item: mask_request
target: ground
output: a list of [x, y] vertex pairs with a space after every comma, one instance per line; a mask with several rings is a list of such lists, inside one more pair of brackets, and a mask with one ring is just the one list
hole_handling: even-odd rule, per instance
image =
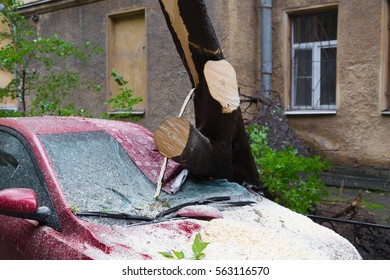
[[[317, 205], [315, 215], [330, 217], [337, 217], [338, 219], [358, 221], [359, 222], [371, 223], [379, 225], [390, 226], [390, 193], [380, 192], [375, 192], [367, 190], [362, 190], [362, 198], [355, 210], [347, 214], [345, 210], [350, 205], [352, 200], [357, 196], [360, 190], [335, 187], [325, 187], [328, 192], [328, 196], [324, 196], [321, 202]], [[321, 225], [331, 228], [354, 244], [361, 255], [363, 259], [390, 259], [390, 229], [355, 227], [354, 225], [342, 223], [332, 223], [334, 228], [328, 222]]]

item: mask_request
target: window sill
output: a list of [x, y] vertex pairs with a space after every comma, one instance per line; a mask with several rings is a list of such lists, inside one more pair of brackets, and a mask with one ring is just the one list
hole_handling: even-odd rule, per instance
[[109, 117], [110, 116], [123, 115], [136, 115], [138, 116], [143, 115], [145, 114], [145, 110], [143, 109], [136, 109], [134, 110], [130, 111], [132, 112], [126, 111], [116, 111], [108, 112]]
[[382, 111], [381, 114], [385, 116], [390, 116], [390, 111]]
[[285, 115], [336, 115], [337, 111], [338, 110], [292, 110], [291, 111], [287, 111], [286, 110]]
[[0, 103], [0, 110], [15, 111], [17, 111], [18, 107], [17, 109], [17, 106], [9, 105], [1, 105]]

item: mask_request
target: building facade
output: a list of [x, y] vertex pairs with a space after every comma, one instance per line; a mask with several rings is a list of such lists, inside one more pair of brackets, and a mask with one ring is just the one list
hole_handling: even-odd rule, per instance
[[[345, 1], [290, 0], [292, 1], [273, 1], [273, 28], [274, 64], [273, 89], [281, 94], [285, 111], [291, 125], [301, 138], [312, 144], [328, 157], [340, 172], [352, 176], [383, 178], [382, 186], [386, 187], [390, 166], [390, 155], [388, 147], [390, 134], [389, 95], [389, 0], [361, 1], [357, 0]], [[378, 182], [367, 182], [374, 185]]]
[[[87, 79], [101, 83], [103, 90], [101, 94], [83, 93], [82, 98], [75, 96], [77, 106], [83, 108], [97, 116], [109, 109], [104, 102], [117, 93], [117, 87], [109, 74], [113, 69], [129, 81], [129, 87], [134, 90], [134, 95], [142, 97], [144, 101], [135, 107], [134, 113], [140, 116], [140, 123], [151, 129], [155, 129], [164, 118], [177, 114], [187, 94], [191, 89], [191, 83], [174, 44], [164, 18], [158, 1], [152, 0], [85, 0], [77, 1], [73, 0], [53, 1], [43, 0], [33, 1], [29, 0], [20, 11], [29, 18], [41, 36], [56, 34], [67, 40], [82, 43], [88, 40], [104, 49], [104, 53], [90, 61], [90, 67], [79, 69]], [[244, 1], [244, 4], [234, 1], [217, 0], [219, 1], [207, 1], [208, 11], [212, 20], [226, 57], [240, 75], [239, 79], [245, 84], [255, 87], [258, 79], [259, 63], [258, 55], [259, 51], [258, 39], [259, 35], [258, 22], [258, 17], [251, 12], [256, 11], [256, 1]], [[238, 20], [242, 14], [251, 15], [242, 20]], [[193, 109], [189, 108], [189, 117]]]
[[[320, 151], [333, 163], [336, 171], [342, 173], [347, 180], [349, 176], [377, 178], [385, 188], [390, 176], [390, 153], [389, 144], [390, 134], [389, 67], [389, 0], [358, 0], [206, 0], [207, 8], [226, 58], [235, 67], [241, 93], [251, 95], [254, 88], [262, 89], [262, 56], [261, 17], [263, 9], [272, 9], [272, 23], [268, 26], [272, 32], [272, 71], [266, 70], [272, 79], [272, 91], [280, 95], [286, 116], [291, 126], [300, 137]], [[140, 123], [153, 130], [163, 118], [177, 114], [184, 99], [191, 86], [188, 76], [173, 43], [158, 2], [154, 0], [28, 0], [20, 12], [30, 17], [38, 32], [43, 36], [57, 33], [68, 40], [79, 42], [92, 41], [104, 49], [104, 53], [90, 62], [91, 66], [81, 70], [88, 79], [101, 83], [104, 90], [100, 94], [82, 93], [82, 98], [75, 97], [77, 105], [96, 115], [109, 110], [105, 102], [118, 91], [109, 74], [114, 69], [126, 78], [135, 95], [143, 97], [144, 101], [135, 108], [135, 112], [141, 116]]]

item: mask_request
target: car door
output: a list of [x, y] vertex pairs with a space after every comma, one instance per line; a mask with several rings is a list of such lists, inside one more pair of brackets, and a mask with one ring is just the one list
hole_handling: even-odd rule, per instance
[[0, 127], [0, 190], [15, 188], [29, 188], [34, 190], [37, 195], [38, 201], [38, 207], [46, 207], [50, 210], [50, 214], [47, 219], [46, 225], [42, 226], [36, 220], [7, 216], [9, 215], [0, 215], [0, 259], [16, 259], [43, 258], [47, 257], [47, 249], [44, 243], [54, 238], [60, 236], [60, 223], [54, 207], [48, 190], [38, 165], [32, 149], [27, 140], [20, 134], [14, 130], [4, 127]]

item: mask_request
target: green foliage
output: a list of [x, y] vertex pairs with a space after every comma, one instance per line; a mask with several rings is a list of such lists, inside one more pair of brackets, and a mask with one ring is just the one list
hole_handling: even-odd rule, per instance
[[71, 206], [70, 204], [70, 209], [73, 214], [75, 214], [80, 211], [79, 210], [78, 206], [76, 204], [72, 204]]
[[165, 252], [159, 252], [160, 254], [166, 258], [173, 259], [174, 257], [174, 256], [171, 252], [167, 252], [163, 251]]
[[140, 97], [133, 97], [133, 93], [134, 91], [125, 86], [129, 83], [124, 78], [115, 71], [111, 71], [111, 78], [112, 76], [119, 87], [119, 94], [112, 98], [107, 101], [115, 111], [124, 112], [115, 116], [120, 117], [127, 117], [131, 116], [131, 112], [133, 108], [133, 106], [144, 100]]
[[185, 257], [184, 253], [181, 251], [173, 251], [174, 254], [177, 259], [184, 259]]
[[363, 207], [367, 210], [380, 210], [385, 208], [385, 205], [378, 203], [371, 203], [363, 200], [362, 203], [361, 201]]
[[[193, 258], [194, 260], [198, 260], [202, 259], [205, 255], [203, 252], [206, 248], [208, 246], [209, 242], [203, 242], [201, 236], [198, 232], [195, 237], [192, 246]], [[158, 252], [162, 255], [167, 258], [172, 259], [176, 258], [177, 259], [184, 259], [185, 257], [184, 253], [181, 251], [174, 251], [174, 250], [170, 252]]]
[[275, 201], [299, 213], [306, 214], [314, 210], [314, 204], [320, 200], [320, 195], [323, 191], [324, 184], [321, 181], [320, 176], [325, 169], [330, 168], [330, 164], [326, 161], [322, 160], [319, 156], [305, 158], [304, 156], [299, 156], [297, 150], [292, 147], [285, 147], [280, 151], [270, 148], [267, 141], [267, 136], [268, 126], [261, 129], [257, 126], [252, 126], [247, 129], [250, 136], [252, 153], [259, 169], [259, 173], [263, 182], [263, 186], [266, 192]]
[[12, 110], [6, 110], [0, 109], [0, 118], [13, 117], [21, 117], [24, 115], [20, 112], [19, 112]]
[[172, 253], [170, 252], [158, 252], [165, 257], [170, 259], [174, 259], [176, 256], [176, 259], [184, 259], [185, 257], [184, 253], [181, 251], [174, 251], [173, 249]]
[[[0, 69], [7, 72], [14, 74], [14, 79], [6, 86], [0, 89], [0, 100], [5, 97], [18, 98], [24, 115], [57, 115], [63, 113], [76, 115], [81, 113], [74, 109], [74, 105], [65, 104], [66, 99], [69, 94], [76, 91], [81, 92], [91, 89], [90, 83], [84, 81], [78, 71], [72, 70], [67, 67], [68, 63], [86, 65], [91, 57], [96, 54], [101, 53], [101, 49], [93, 47], [89, 41], [80, 46], [62, 39], [56, 34], [50, 37], [41, 37], [28, 22], [26, 19], [17, 12], [19, 6], [23, 4], [20, 0], [3, 0], [4, 8], [0, 13], [1, 21], [3, 25], [8, 26], [8, 30], [0, 33], [0, 42], [3, 46], [0, 50]], [[32, 99], [31, 110], [28, 111], [26, 101], [30, 95]], [[73, 112], [68, 111], [73, 108]]]
[[194, 253], [194, 258], [195, 260], [199, 260], [202, 259], [205, 255], [203, 252], [209, 244], [209, 242], [203, 242], [200, 234], [197, 234], [195, 237], [192, 247], [193, 255]]

